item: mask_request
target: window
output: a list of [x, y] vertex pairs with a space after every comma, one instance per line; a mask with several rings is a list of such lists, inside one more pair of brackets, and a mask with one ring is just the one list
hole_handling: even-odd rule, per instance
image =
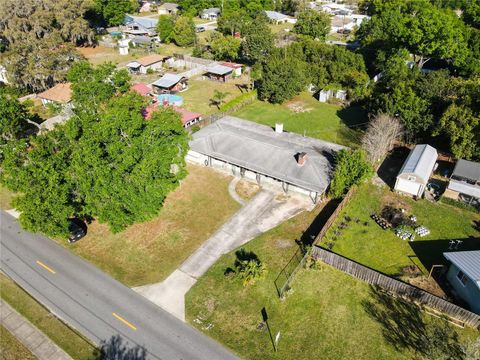
[[465, 286], [468, 280], [468, 279], [464, 273], [460, 270], [457, 274], [457, 277], [462, 284], [464, 286]]
[[416, 181], [416, 177], [414, 176], [408, 176], [408, 181]]

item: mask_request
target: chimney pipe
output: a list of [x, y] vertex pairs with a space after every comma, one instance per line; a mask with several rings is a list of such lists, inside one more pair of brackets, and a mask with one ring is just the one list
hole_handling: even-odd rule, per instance
[[275, 126], [275, 132], [278, 133], [283, 133], [283, 123], [276, 123]]
[[297, 164], [300, 166], [303, 166], [305, 163], [307, 159], [307, 154], [305, 152], [301, 152], [296, 155]]

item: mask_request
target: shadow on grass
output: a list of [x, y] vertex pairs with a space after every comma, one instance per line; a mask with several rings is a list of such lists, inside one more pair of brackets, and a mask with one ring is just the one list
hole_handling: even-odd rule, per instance
[[457, 332], [445, 321], [435, 319], [429, 323], [425, 322], [424, 316], [420, 308], [413, 303], [393, 297], [376, 287], [370, 287], [370, 298], [362, 302], [363, 307], [368, 315], [373, 319], [382, 325], [382, 332], [384, 339], [398, 351], [407, 349], [428, 359], [464, 359], [464, 352], [462, 344], [459, 341]]
[[116, 335], [107, 340], [103, 340], [100, 345], [100, 349], [95, 351], [94, 355], [96, 360], [146, 360], [147, 356], [146, 349], [142, 346], [137, 345], [133, 346], [124, 341], [120, 335]]
[[379, 168], [377, 172], [378, 176], [391, 188], [393, 188], [395, 184], [396, 178], [402, 166], [408, 155], [410, 150], [405, 147], [397, 147], [392, 151], [382, 163]]

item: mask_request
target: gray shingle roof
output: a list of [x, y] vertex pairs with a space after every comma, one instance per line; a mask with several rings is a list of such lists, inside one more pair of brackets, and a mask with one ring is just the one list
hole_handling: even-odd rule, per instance
[[126, 14], [124, 20], [124, 25], [128, 25], [134, 23], [135, 23], [147, 29], [154, 29], [158, 23], [158, 19], [154, 19], [143, 17]]
[[443, 254], [447, 260], [448, 260], [456, 266], [468, 277], [480, 287], [480, 250], [473, 251], [446, 252]]
[[470, 180], [476, 181], [480, 181], [480, 163], [461, 159], [459, 159], [456, 164], [453, 172], [452, 176], [456, 176]]
[[218, 75], [222, 75], [222, 76], [232, 72], [234, 70], [230, 67], [229, 67], [222, 65], [215, 65], [213, 66], [208, 68], [206, 72]]
[[220, 8], [207, 8], [202, 11], [202, 14], [216, 14], [216, 15], [220, 14]]
[[[343, 146], [286, 132], [277, 133], [270, 127], [230, 116], [225, 117], [193, 134], [190, 143], [191, 150], [256, 172], [288, 183], [313, 192], [323, 193], [331, 182], [332, 158], [333, 153], [343, 148]], [[307, 155], [307, 160], [303, 166], [298, 166], [295, 155], [304, 151]]]
[[417, 177], [423, 180], [424, 184], [427, 182], [432, 172], [436, 162], [438, 156], [436, 149], [426, 144], [420, 144], [415, 146], [413, 150], [411, 150], [398, 175], [405, 174], [413, 174]]
[[165, 88], [169, 88], [178, 83], [182, 78], [183, 77], [175, 74], [170, 74], [168, 73], [164, 75], [159, 79], [153, 83], [151, 84], [154, 86]]

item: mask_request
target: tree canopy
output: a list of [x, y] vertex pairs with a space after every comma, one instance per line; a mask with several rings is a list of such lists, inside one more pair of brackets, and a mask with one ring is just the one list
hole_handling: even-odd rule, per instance
[[85, 62], [79, 62], [71, 69], [69, 77], [72, 82], [74, 109], [75, 115], [64, 125], [58, 126], [53, 130], [28, 139], [10, 141], [2, 149], [0, 182], [20, 194], [14, 201], [14, 205], [21, 213], [20, 220], [25, 229], [42, 232], [52, 236], [65, 236], [68, 231], [68, 219], [74, 217], [92, 217], [109, 224], [113, 231], [118, 231], [135, 222], [147, 220], [157, 214], [169, 192], [175, 188], [186, 173], [184, 159], [187, 149], [187, 137], [177, 113], [172, 110], [159, 108], [147, 122], [141, 114], [146, 105], [144, 97], [129, 91], [129, 80], [124, 71], [115, 69], [114, 65], [103, 65], [95, 69]]
[[304, 35], [314, 39], [324, 40], [328, 34], [330, 30], [331, 21], [329, 15], [323, 12], [319, 12], [314, 10], [309, 9], [301, 12], [298, 16], [297, 21], [294, 26], [293, 31], [298, 34]]
[[95, 0], [95, 12], [102, 17], [105, 22], [108, 26], [114, 26], [122, 24], [127, 13], [132, 13], [138, 10], [139, 5], [138, 1], [134, 0]]
[[158, 23], [156, 29], [160, 38], [161, 42], [169, 44], [173, 39], [174, 41], [174, 30], [175, 24], [174, 20], [171, 16], [167, 15], [160, 15]]
[[195, 25], [192, 19], [184, 16], [180, 16], [175, 20], [174, 31], [174, 36], [173, 38], [176, 44], [177, 45], [182, 47], [191, 46], [195, 44], [196, 40]]

